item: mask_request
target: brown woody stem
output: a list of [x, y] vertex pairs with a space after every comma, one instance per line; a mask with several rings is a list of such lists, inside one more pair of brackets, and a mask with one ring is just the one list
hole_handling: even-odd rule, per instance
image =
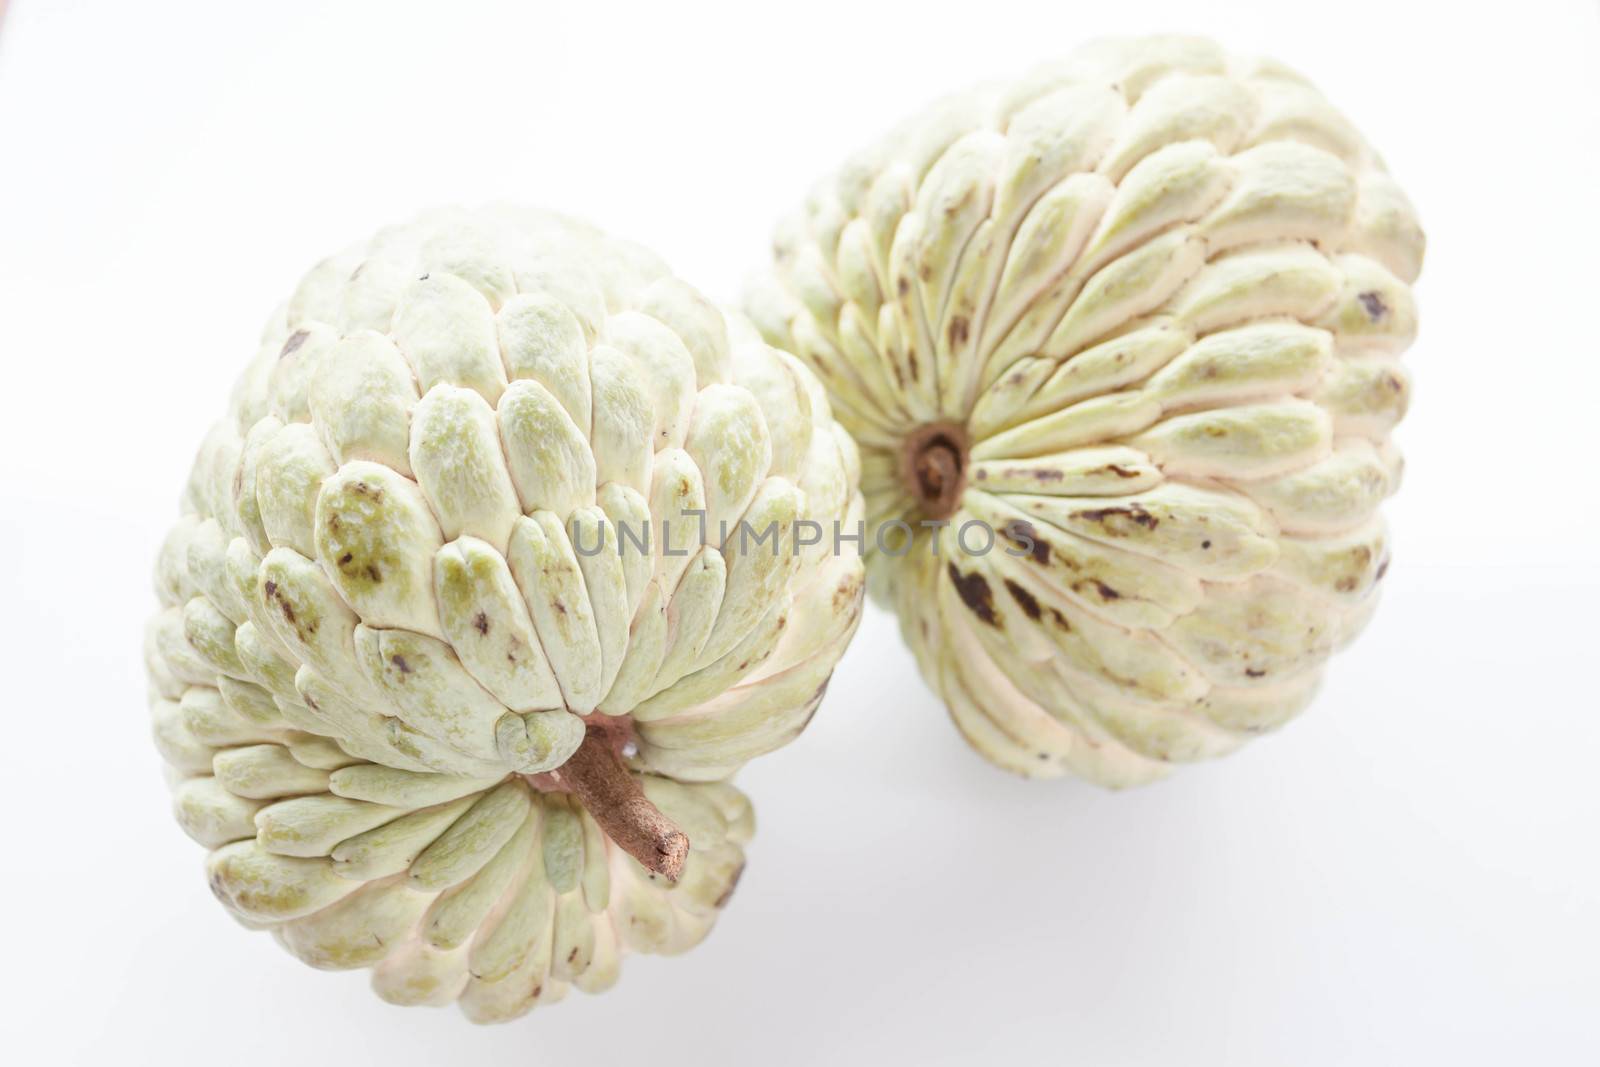
[[580, 748], [553, 774], [571, 791], [612, 841], [649, 870], [675, 882], [680, 875], [691, 844], [687, 836], [644, 796], [638, 785], [620, 761], [609, 733], [602, 727], [591, 725]]
[[958, 508], [965, 483], [967, 456], [967, 440], [964, 427], [955, 423], [944, 423], [924, 426], [913, 432], [904, 443], [901, 455], [901, 473], [905, 485], [917, 500], [924, 515], [935, 520], [948, 518]]

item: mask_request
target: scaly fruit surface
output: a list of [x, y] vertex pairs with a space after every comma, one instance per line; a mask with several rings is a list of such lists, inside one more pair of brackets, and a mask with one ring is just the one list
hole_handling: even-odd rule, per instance
[[1410, 381], [1398, 361], [1417, 328], [1412, 291], [1425, 244], [1410, 204], [1362, 138], [1304, 79], [1274, 62], [1235, 58], [1204, 39], [1161, 37], [1097, 42], [1011, 86], [987, 87], [942, 101], [825, 180], [775, 239], [776, 269], [752, 289], [747, 308], [768, 339], [800, 355], [826, 384], [839, 418], [860, 443], [868, 524], [891, 533], [868, 547], [869, 588], [895, 610], [923, 671], [972, 745], [998, 765], [1032, 777], [1074, 773], [1111, 786], [1147, 782], [1181, 762], [1220, 755], [1295, 715], [1309, 700], [1331, 651], [1354, 636], [1372, 611], [1389, 556], [1378, 504], [1397, 487], [1401, 462], [1388, 436], [1408, 405]]
[[[169, 770], [179, 824], [209, 852], [209, 884], [231, 913], [318, 968], [371, 967], [378, 994], [399, 1004], [458, 1002], [475, 1021], [507, 1020], [565, 992], [608, 987], [626, 950], [678, 953], [704, 937], [739, 876], [754, 820], [747, 799], [724, 780], [746, 761], [790, 741], [806, 725], [860, 616], [861, 557], [827, 539], [796, 548], [796, 523], [859, 521], [858, 457], [811, 372], [714, 307], [645, 251], [557, 216], [508, 208], [430, 213], [318, 264], [272, 318], [223, 418], [205, 439], [157, 566], [158, 610], [146, 636], [155, 739]], [[633, 857], [607, 831], [626, 816], [603, 809], [612, 801], [661, 821], [688, 855]], [[616, 767], [609, 783], [579, 780], [579, 757]]]

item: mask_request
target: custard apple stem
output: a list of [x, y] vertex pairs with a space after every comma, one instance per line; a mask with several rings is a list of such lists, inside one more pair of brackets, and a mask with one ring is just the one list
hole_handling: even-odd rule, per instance
[[958, 507], [966, 481], [966, 468], [968, 461], [968, 443], [965, 428], [958, 423], [942, 422], [921, 427], [908, 436], [901, 449], [901, 474], [906, 487], [917, 501], [923, 515], [931, 520], [948, 519]]
[[590, 724], [580, 748], [554, 773], [561, 783], [573, 792], [609, 838], [647, 869], [674, 882], [680, 877], [690, 845], [689, 837], [648, 800], [623, 765], [605, 727]]

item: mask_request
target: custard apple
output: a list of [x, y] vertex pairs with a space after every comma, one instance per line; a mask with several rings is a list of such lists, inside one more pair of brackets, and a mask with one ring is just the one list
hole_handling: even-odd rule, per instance
[[1417, 329], [1412, 291], [1425, 245], [1411, 205], [1370, 147], [1306, 80], [1275, 62], [1234, 58], [1206, 39], [1157, 37], [1097, 42], [1012, 84], [980, 88], [939, 102], [825, 180], [775, 238], [775, 267], [752, 287], [746, 307], [767, 338], [812, 366], [862, 451], [870, 592], [894, 609], [923, 672], [972, 746], [997, 765], [1031, 777], [1071, 772], [1113, 787], [1159, 779], [1175, 764], [1220, 755], [1295, 715], [1311, 698], [1329, 654], [1356, 635], [1372, 611], [1390, 555], [1378, 506], [1397, 487], [1402, 463], [1388, 435], [1406, 409], [1411, 384], [1398, 359]]
[[371, 967], [378, 994], [403, 1005], [458, 1002], [474, 1021], [506, 1020], [577, 987], [607, 988], [625, 951], [679, 953], [704, 937], [737, 881], [754, 821], [748, 800], [725, 780], [747, 760], [785, 744], [805, 727], [858, 620], [864, 578], [859, 552], [795, 535], [799, 524], [861, 521], [858, 455], [811, 372], [678, 280], [651, 254], [559, 216], [502, 208], [431, 212], [317, 264], [270, 321], [223, 418], [204, 440], [156, 569], [160, 606], [146, 637], [155, 741], [169, 768], [178, 822], [207, 849], [210, 886], [231, 913], [317, 968]]

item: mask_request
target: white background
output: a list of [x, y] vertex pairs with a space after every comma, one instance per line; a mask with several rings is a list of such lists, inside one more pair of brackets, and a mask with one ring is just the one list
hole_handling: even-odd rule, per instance
[[[11, 1062], [613, 1064], [1592, 1064], [1600, 1061], [1600, 846], [1597, 466], [1600, 462], [1600, 23], [1594, 3], [1065, 3], [765, 4], [211, 3], [16, 0], [0, 33], [0, 739], [3, 1046]], [[432, 202], [512, 199], [562, 207], [653, 247], [711, 295], [729, 301], [764, 254], [770, 226], [822, 171], [922, 100], [980, 78], [1010, 75], [1095, 34], [1171, 28], [1211, 33], [1236, 50], [1272, 52], [1309, 74], [1369, 134], [1420, 208], [1429, 236], [1413, 411], [1401, 431], [1408, 483], [1389, 509], [1397, 549], [1383, 608], [1305, 718], [1238, 755], [1131, 794], [1010, 779], [970, 755], [920, 682], [887, 617], [871, 614], [807, 736], [741, 774], [762, 821], [738, 895], [711, 940], [683, 959], [630, 958], [619, 986], [495, 1029], [472, 1029], [456, 1012], [389, 1008], [369, 993], [364, 975], [315, 973], [225, 917], [204, 887], [200, 852], [174, 825], [147, 730], [140, 648], [152, 563], [192, 455], [269, 311], [317, 257]]]

